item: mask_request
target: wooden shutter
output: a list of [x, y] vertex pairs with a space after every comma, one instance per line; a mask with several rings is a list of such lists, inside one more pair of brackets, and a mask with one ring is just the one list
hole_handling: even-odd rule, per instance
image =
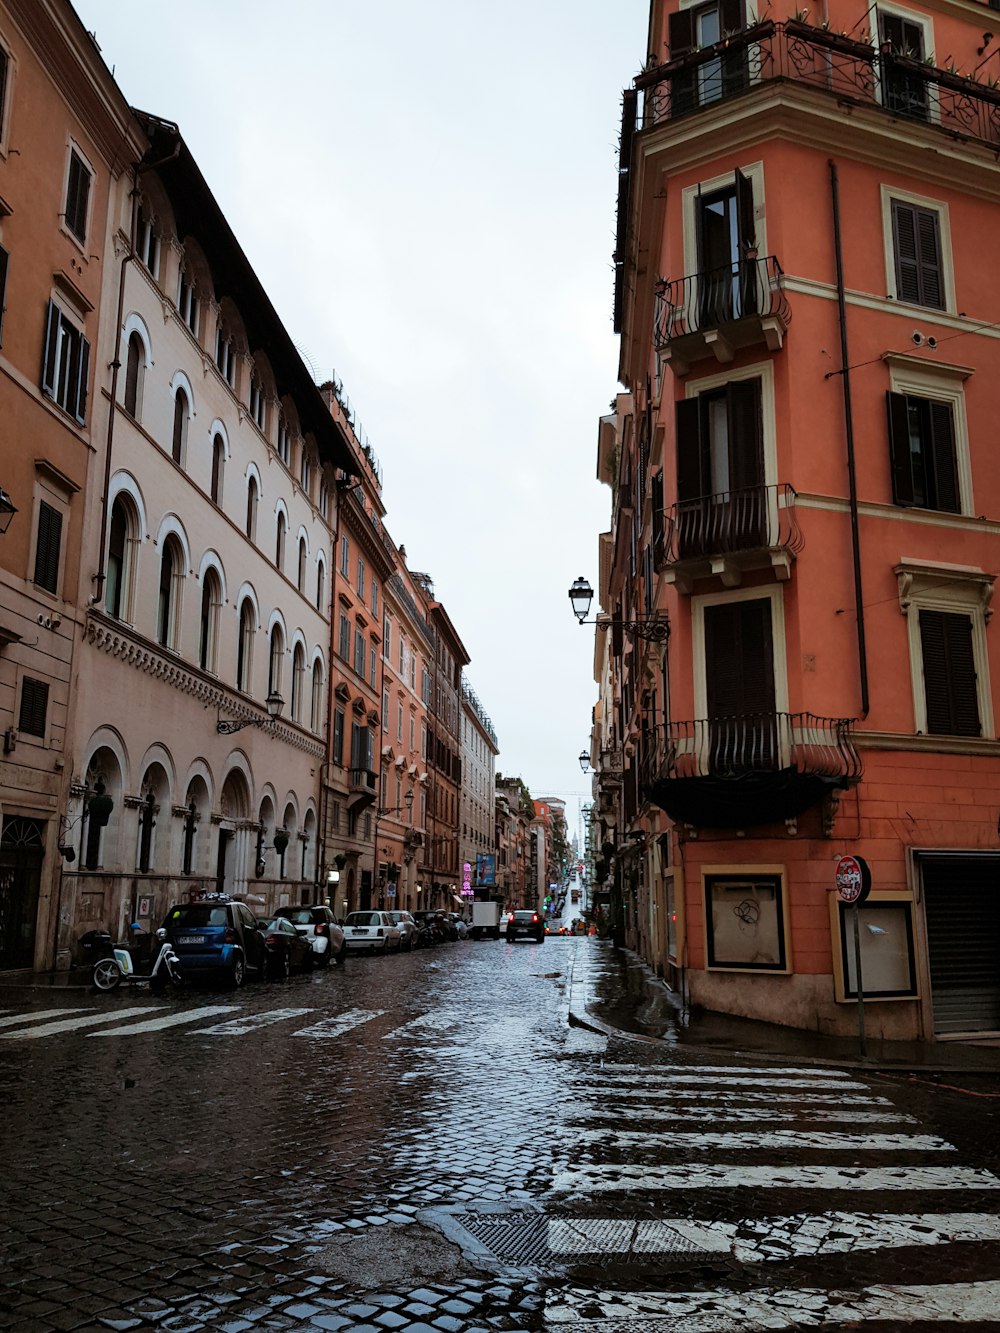
[[981, 732], [971, 617], [966, 614], [921, 608], [919, 618], [928, 734], [979, 736]]
[[22, 681], [22, 689], [19, 715], [18, 730], [26, 734], [44, 738], [46, 734], [47, 706], [49, 687], [47, 683], [25, 676]]
[[892, 200], [892, 220], [896, 278], [898, 299], [935, 308], [944, 308], [945, 303], [940, 241], [940, 222], [938, 213], [931, 209], [921, 209], [899, 200]]
[[695, 48], [695, 36], [694, 13], [693, 9], [683, 9], [670, 14], [668, 18], [668, 41], [670, 57], [673, 60], [687, 54]]
[[654, 568], [660, 568], [665, 558], [665, 522], [663, 474], [660, 470], [653, 474], [651, 483], [652, 501], [652, 544]]
[[738, 169], [735, 171], [736, 187], [737, 221], [738, 236], [741, 249], [741, 258], [747, 249], [756, 245], [753, 191], [751, 180]]
[[921, 294], [920, 299], [921, 304], [938, 308], [944, 308], [944, 288], [940, 248], [940, 219], [936, 210], [916, 209], [916, 232]]
[[615, 657], [621, 659], [624, 649], [622, 616], [619, 608], [614, 613], [612, 620], [612, 652]]
[[737, 716], [772, 713], [774, 709], [774, 682], [770, 599], [761, 599], [705, 607], [705, 640], [708, 713], [710, 717]]
[[90, 348], [88, 341], [78, 334], [79, 349], [78, 355], [74, 357], [74, 373], [70, 386], [70, 399], [67, 405], [67, 409], [81, 425], [85, 424], [88, 393], [89, 361]]
[[[3, 328], [3, 319], [5, 311], [5, 298], [7, 275], [9, 263], [8, 252], [0, 245], [0, 346], [2, 346]], [[0, 69], [0, 108], [3, 107], [2, 69]]]
[[700, 403], [698, 398], [677, 400], [676, 406], [676, 448], [678, 500], [684, 502], [699, 499], [707, 493], [707, 480], [703, 463], [703, 449], [701, 437], [701, 422]]
[[743, 0], [720, 0], [720, 26], [723, 36], [742, 30], [744, 26]]
[[931, 399], [928, 403], [931, 436], [927, 460], [934, 479], [934, 507], [940, 510], [960, 512], [960, 504], [954, 434], [952, 405]]
[[892, 477], [893, 502], [899, 505], [909, 506], [914, 504], [914, 486], [910, 443], [907, 400], [905, 395], [887, 391], [886, 398], [890, 451], [890, 462]]
[[764, 479], [760, 380], [734, 381], [727, 386], [727, 404], [731, 489], [738, 490], [762, 485]]
[[61, 540], [62, 514], [53, 507], [41, 500], [39, 507], [34, 576], [33, 580], [36, 585], [52, 593], [57, 593]]
[[58, 340], [61, 321], [61, 314], [54, 302], [50, 299], [47, 306], [45, 339], [43, 345], [42, 388], [47, 395], [54, 398], [56, 390], [56, 371]]

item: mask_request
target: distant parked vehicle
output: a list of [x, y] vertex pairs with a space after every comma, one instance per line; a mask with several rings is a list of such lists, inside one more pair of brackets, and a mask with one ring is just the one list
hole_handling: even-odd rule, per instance
[[491, 901], [474, 901], [472, 905], [472, 922], [470, 934], [473, 939], [487, 937], [498, 939], [500, 934], [501, 908], [499, 903]]
[[401, 947], [402, 937], [399, 927], [391, 920], [389, 913], [382, 911], [357, 911], [349, 914], [345, 921], [343, 928], [346, 946], [350, 952], [366, 951], [385, 954], [391, 949], [398, 951]]
[[347, 951], [343, 932], [330, 908], [319, 904], [304, 904], [297, 906], [286, 906], [278, 909], [275, 915], [289, 921], [298, 933], [308, 939], [314, 952], [318, 966], [328, 966], [331, 962], [342, 964], [346, 957]]
[[401, 935], [401, 949], [408, 952], [419, 946], [417, 942], [419, 934], [418, 927], [413, 917], [408, 911], [393, 910], [386, 913], [399, 930]]
[[265, 975], [272, 979], [286, 979], [292, 970], [312, 970], [316, 958], [311, 941], [298, 933], [294, 925], [281, 915], [271, 919], [261, 921], [258, 928], [263, 936], [266, 956], [265, 965]]
[[537, 912], [527, 909], [517, 909], [508, 915], [507, 924], [507, 938], [509, 942], [513, 942], [520, 938], [532, 939], [539, 943], [544, 942], [546, 931], [545, 924]]

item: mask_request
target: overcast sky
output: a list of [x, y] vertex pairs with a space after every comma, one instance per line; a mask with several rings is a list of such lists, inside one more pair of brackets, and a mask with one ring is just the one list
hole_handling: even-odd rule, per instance
[[176, 122], [287, 328], [321, 380], [336, 371], [382, 464], [388, 528], [414, 570], [428, 572], [472, 659], [467, 675], [499, 734], [499, 770], [522, 776], [534, 794], [564, 796], [570, 825], [589, 782], [578, 767], [594, 700], [592, 629], [576, 626], [566, 590], [581, 573], [597, 586], [597, 534], [609, 525], [610, 494], [595, 479], [597, 423], [616, 392], [618, 346], [611, 327], [613, 240], [620, 96], [643, 61], [649, 0], [382, 0], [147, 0], [139, 7], [116, 0], [75, 0], [131, 104]]

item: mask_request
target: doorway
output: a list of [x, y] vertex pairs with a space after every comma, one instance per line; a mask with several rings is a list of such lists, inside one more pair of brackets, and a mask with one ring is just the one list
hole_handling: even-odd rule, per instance
[[31, 968], [34, 962], [39, 893], [44, 849], [45, 822], [17, 816], [6, 816], [3, 821], [0, 837], [0, 970]]
[[921, 859], [934, 1029], [936, 1034], [972, 1033], [1000, 1031], [1000, 857], [955, 855]]

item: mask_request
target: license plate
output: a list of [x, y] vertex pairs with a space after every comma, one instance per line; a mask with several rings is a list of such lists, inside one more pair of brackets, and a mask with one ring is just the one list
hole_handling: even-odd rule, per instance
[[177, 943], [183, 945], [193, 945], [206, 943], [204, 935], [195, 935], [193, 936], [179, 936]]
[[354, 935], [367, 935], [368, 932], [368, 928], [354, 928]]

